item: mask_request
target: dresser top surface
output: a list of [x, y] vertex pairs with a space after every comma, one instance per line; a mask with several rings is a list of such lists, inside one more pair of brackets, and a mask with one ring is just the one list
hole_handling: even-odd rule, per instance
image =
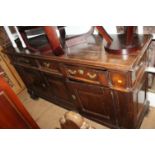
[[80, 43], [69, 48], [65, 48], [65, 54], [61, 56], [55, 56], [51, 53], [30, 53], [28, 50], [20, 49], [20, 53], [18, 52], [14, 52], [13, 50], [9, 49], [6, 51], [9, 53], [16, 54], [24, 56], [39, 58], [43, 59], [54, 60], [61, 62], [76, 64], [90, 65], [92, 66], [108, 68], [114, 68], [120, 70], [130, 70], [135, 66], [138, 61], [143, 55], [145, 52], [151, 41], [152, 37], [151, 35], [144, 35], [144, 41], [141, 50], [138, 50], [133, 53], [129, 55], [118, 55], [107, 53], [104, 48], [104, 41], [98, 36], [93, 36], [89, 37], [86, 41]]

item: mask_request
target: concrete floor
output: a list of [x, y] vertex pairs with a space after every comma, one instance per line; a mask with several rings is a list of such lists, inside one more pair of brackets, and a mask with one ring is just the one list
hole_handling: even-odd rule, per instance
[[[59, 120], [64, 114], [67, 110], [56, 105], [52, 103], [40, 98], [39, 100], [32, 100], [26, 90], [23, 91], [23, 92], [19, 94], [19, 98], [20, 98], [24, 105], [31, 115], [35, 121], [36, 121], [40, 128], [45, 129], [51, 129], [60, 128], [59, 121]], [[141, 129], [155, 129], [155, 108], [150, 107], [150, 110], [148, 114], [144, 119], [141, 126]], [[108, 129], [108, 128], [104, 126], [93, 121], [89, 120], [85, 118], [85, 119], [91, 126], [96, 128], [97, 129]]]

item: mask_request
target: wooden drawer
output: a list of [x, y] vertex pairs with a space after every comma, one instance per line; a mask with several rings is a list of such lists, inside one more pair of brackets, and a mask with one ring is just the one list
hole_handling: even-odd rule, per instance
[[91, 83], [96, 84], [100, 84], [106, 86], [108, 86], [108, 72], [105, 70], [97, 70], [93, 69], [80, 66], [76, 67], [78, 66], [75, 66], [65, 65], [65, 72], [68, 78], [74, 79], [82, 81]]
[[58, 64], [54, 62], [43, 60], [39, 60], [39, 64], [41, 69], [51, 72], [58, 73], [60, 73], [58, 66]]
[[38, 66], [36, 60], [32, 58], [23, 57], [17, 56], [18, 57], [13, 57], [13, 60], [14, 64], [25, 65], [26, 65], [33, 67], [37, 67]]
[[122, 72], [114, 71], [110, 71], [109, 76], [110, 76], [111, 84], [114, 88], [122, 89], [126, 89], [130, 87], [131, 86], [129, 77], [128, 72]]

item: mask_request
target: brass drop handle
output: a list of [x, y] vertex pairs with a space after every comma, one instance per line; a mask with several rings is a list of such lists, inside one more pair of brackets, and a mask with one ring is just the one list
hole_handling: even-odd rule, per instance
[[46, 88], [46, 84], [42, 83], [42, 87], [45, 88]]
[[76, 100], [76, 96], [72, 94], [72, 98], [75, 100]]
[[84, 70], [80, 69], [78, 70], [79, 74], [83, 75], [84, 74]]
[[87, 74], [89, 78], [93, 79], [96, 78], [97, 75], [95, 74], [97, 73], [91, 74], [88, 72]]
[[75, 70], [74, 70], [69, 69], [68, 72], [73, 75], [74, 75], [78, 72]]
[[48, 68], [50, 67], [50, 63], [46, 62], [44, 62], [43, 65]]

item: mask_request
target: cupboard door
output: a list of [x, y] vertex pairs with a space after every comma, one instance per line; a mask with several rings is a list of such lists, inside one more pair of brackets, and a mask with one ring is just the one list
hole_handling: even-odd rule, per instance
[[47, 98], [48, 97], [50, 92], [46, 82], [44, 79], [44, 78], [40, 72], [32, 69], [18, 66], [16, 66], [16, 68], [18, 72], [23, 80], [25, 84], [29, 90], [30, 94], [33, 90], [33, 94], [34, 92], [35, 94], [44, 98]]
[[81, 113], [85, 114], [98, 119], [99, 120], [103, 122], [109, 122], [109, 123], [113, 122], [114, 125], [115, 121], [115, 114], [113, 100], [113, 95], [111, 90], [107, 88], [97, 86], [93, 85], [88, 85], [78, 82], [69, 81], [68, 84], [71, 89], [72, 93], [72, 97], [74, 101], [79, 109]]
[[41, 82], [41, 78], [39, 72], [40, 71], [36, 71], [29, 68], [21, 67], [16, 65], [16, 70], [18, 71], [24, 82], [28, 87], [32, 87], [33, 86], [38, 87], [39, 86]]
[[56, 102], [57, 100], [59, 103], [60, 104], [65, 107], [71, 109], [75, 109], [72, 103], [71, 102], [71, 97], [64, 78], [57, 76], [48, 74], [44, 74], [46, 78], [48, 84], [51, 91], [51, 95], [53, 95], [50, 97], [54, 97]]

